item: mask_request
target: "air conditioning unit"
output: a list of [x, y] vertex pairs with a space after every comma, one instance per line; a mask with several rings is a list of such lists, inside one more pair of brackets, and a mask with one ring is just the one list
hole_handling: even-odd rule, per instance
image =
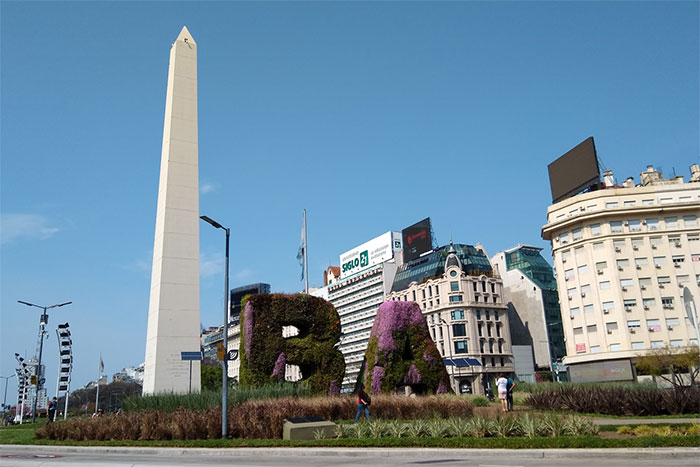
[[673, 330], [673, 326], [672, 325], [668, 325], [667, 328], [669, 330]]
[[640, 289], [642, 290], [646, 290], [646, 286], [644, 285], [640, 285]]
[[585, 207], [584, 206], [580, 206], [580, 211], [585, 211]]
[[624, 268], [622, 266], [618, 266], [618, 271], [623, 271]]
[[681, 267], [681, 263], [677, 262], [675, 264], [674, 262], [674, 266], [675, 268], [679, 268]]
[[680, 248], [681, 248], [681, 244], [680, 242], [676, 242], [675, 245], [675, 247]]
[[662, 268], [661, 267], [661, 265], [659, 264], [655, 264], [655, 268], [658, 269]]
[[556, 238], [555, 236], [554, 241], [558, 243], [559, 242], [559, 238], [557, 236]]
[[664, 304], [663, 307], [665, 309], [669, 309], [673, 308], [673, 305], [671, 304]]
[[644, 310], [649, 310], [649, 306], [647, 305], [645, 305], [643, 306]]
[[650, 332], [654, 332], [654, 328], [653, 327], [649, 327], [648, 330]]
[[603, 274], [603, 270], [599, 269], [597, 269], [597, 273], [598, 275], [602, 275]]
[[629, 225], [627, 221], [626, 220], [623, 224], [624, 226], [628, 226]]
[[654, 243], [653, 245], [652, 243], [651, 248], [655, 250], [656, 248], [657, 250], [657, 247]]
[[562, 263], [566, 263], [567, 262], [566, 258], [563, 258], [562, 261]]
[[629, 332], [633, 334], [637, 332], [636, 331], [635, 328], [631, 328], [633, 327], [629, 328]]
[[636, 269], [639, 270], [641, 270], [641, 265], [636, 265]]
[[582, 292], [581, 295], [582, 298], [585, 298], [586, 297], [586, 293], [584, 292]]
[[570, 301], [572, 300], [572, 296], [570, 294], [568, 297], [569, 302]]
[[[608, 314], [610, 313], [609, 309], [604, 309], [603, 312], [604, 314]], [[572, 316], [573, 318], [573, 315]]]
[[638, 246], [634, 245], [632, 247], [633, 250], [637, 251], [639, 248]]
[[613, 330], [612, 329], [608, 329], [607, 332], [607, 334], [612, 334], [613, 332]]
[[630, 306], [625, 306], [625, 311], [630, 312], [632, 311], [632, 307]]
[[646, 225], [647, 221], [646, 223], [646, 220], [643, 220], [641, 221], [642, 225]]
[[570, 316], [571, 317], [569, 318], [573, 320], [574, 319], [574, 315], [572, 313]]
[[628, 291], [627, 290], [627, 287], [624, 287], [624, 286], [620, 289], [624, 292]]
[[620, 251], [621, 253], [621, 249], [619, 247], [615, 247], [615, 252], [619, 253]]
[[662, 289], [666, 286], [662, 283], [659, 283], [658, 286], [658, 287]]

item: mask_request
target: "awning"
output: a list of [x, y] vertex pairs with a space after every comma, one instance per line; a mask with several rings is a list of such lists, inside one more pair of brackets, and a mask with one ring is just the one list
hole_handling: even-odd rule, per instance
[[449, 366], [464, 367], [473, 367], [482, 366], [480, 362], [476, 359], [472, 358], [444, 358], [443, 360], [444, 364]]

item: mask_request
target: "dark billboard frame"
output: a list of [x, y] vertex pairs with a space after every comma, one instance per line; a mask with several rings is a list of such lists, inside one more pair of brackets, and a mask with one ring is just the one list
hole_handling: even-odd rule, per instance
[[552, 197], [552, 202], [556, 203], [589, 188], [598, 186], [600, 182], [600, 170], [594, 141], [593, 137], [589, 137], [572, 149], [548, 165], [549, 178]]
[[428, 217], [402, 230], [403, 252], [403, 259], [404, 263], [408, 262], [419, 257], [424, 253], [432, 250], [432, 231], [430, 217]]

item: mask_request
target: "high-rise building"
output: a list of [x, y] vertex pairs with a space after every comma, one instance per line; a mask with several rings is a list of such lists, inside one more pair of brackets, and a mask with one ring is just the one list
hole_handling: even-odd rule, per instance
[[256, 283], [242, 286], [230, 290], [230, 311], [229, 320], [233, 322], [238, 322], [240, 318], [241, 308], [241, 300], [247, 295], [266, 293], [270, 293], [270, 284], [262, 283]]
[[[697, 344], [695, 330], [686, 317], [682, 296], [683, 287], [687, 287], [695, 298], [700, 297], [700, 231], [698, 221], [700, 207], [700, 166], [692, 165], [690, 182], [685, 183], [682, 176], [664, 179], [661, 172], [650, 166], [641, 175], [641, 183], [637, 184], [630, 177], [620, 186], [614, 185], [612, 172], [605, 172], [605, 183], [598, 189], [563, 199], [548, 207], [546, 224], [542, 229], [542, 238], [551, 240], [566, 344], [565, 363], [575, 372], [577, 366], [587, 369], [589, 379], [631, 379], [630, 361], [651, 349], [667, 346], [676, 347]], [[607, 365], [607, 373], [590, 374]], [[609, 376], [616, 371], [624, 376]]]
[[503, 300], [503, 282], [491, 265], [488, 258], [482, 249], [471, 246], [451, 243], [449, 246], [438, 248], [400, 266], [395, 276], [388, 300], [413, 301], [419, 305], [425, 317], [431, 334], [444, 360], [451, 378], [453, 389], [458, 393], [469, 393], [482, 394], [487, 381], [501, 373], [512, 373], [514, 369], [507, 310]]
[[541, 256], [541, 248], [523, 245], [518, 246], [495, 254], [491, 259], [491, 263], [496, 266], [503, 281], [503, 300], [507, 305], [512, 342], [514, 346], [532, 346], [536, 370], [552, 370], [552, 364], [561, 360], [566, 355], [556, 280], [552, 266]]
[[340, 277], [334, 282], [327, 285], [328, 299], [335, 307], [340, 317], [342, 334], [339, 349], [344, 354], [346, 367], [341, 391], [350, 392], [354, 390], [361, 368], [377, 309], [391, 289], [397, 269], [402, 257], [401, 236], [400, 232], [388, 232], [344, 253], [340, 257]]

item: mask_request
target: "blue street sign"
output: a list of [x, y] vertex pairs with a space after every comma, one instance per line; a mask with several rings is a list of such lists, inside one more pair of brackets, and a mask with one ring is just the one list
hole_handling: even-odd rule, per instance
[[186, 361], [198, 360], [202, 360], [202, 354], [200, 351], [196, 351], [188, 352], [184, 351], [186, 352], [181, 352], [181, 360]]

